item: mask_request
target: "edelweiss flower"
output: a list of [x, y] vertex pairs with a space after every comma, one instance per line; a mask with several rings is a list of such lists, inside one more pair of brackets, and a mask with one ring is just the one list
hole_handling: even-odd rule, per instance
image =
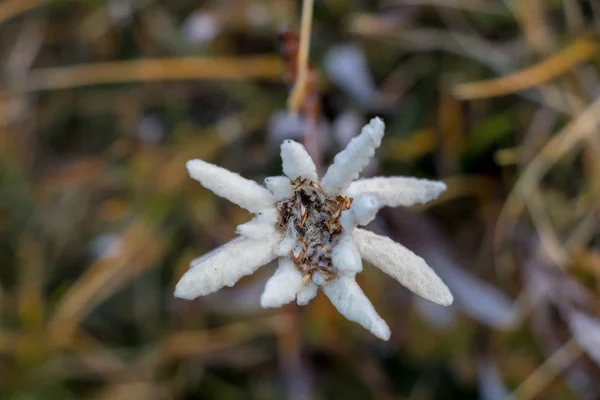
[[260, 300], [263, 307], [278, 307], [295, 300], [300, 305], [305, 305], [316, 296], [319, 287], [343, 316], [358, 323], [383, 340], [390, 339], [390, 329], [378, 314], [355, 280], [355, 275], [362, 270], [362, 259], [379, 268], [418, 295], [441, 305], [450, 305], [453, 299], [449, 290], [424, 260], [390, 239], [356, 227], [371, 222], [379, 209], [385, 206], [407, 206], [435, 199], [446, 187], [444, 183], [407, 177], [375, 178], [356, 180], [381, 142], [384, 132], [384, 122], [374, 117], [335, 159], [320, 182], [313, 162], [303, 145], [288, 139], [280, 146], [284, 176], [270, 177], [265, 180], [266, 188], [237, 174], [201, 160], [190, 160], [187, 165], [190, 175], [208, 189], [255, 214], [254, 219], [237, 227], [238, 237], [192, 262], [190, 268], [177, 284], [175, 296], [190, 299], [217, 291], [225, 286], [232, 286], [242, 277], [253, 273], [261, 266], [278, 258], [279, 267], [267, 283]]

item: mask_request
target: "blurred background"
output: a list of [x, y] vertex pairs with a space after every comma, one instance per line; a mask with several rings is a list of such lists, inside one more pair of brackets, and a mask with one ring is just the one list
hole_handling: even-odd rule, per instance
[[[600, 32], [600, 4], [595, 0], [315, 0], [309, 71], [298, 114], [290, 112], [287, 100], [295, 80], [302, 2], [289, 0], [2, 0], [0, 8], [0, 399], [11, 399], [587, 399], [600, 399], [600, 236], [598, 227], [600, 202], [600, 84], [597, 36]], [[193, 259], [233, 238], [236, 225], [249, 219], [247, 212], [217, 197], [187, 176], [185, 161], [199, 157], [258, 181], [281, 172], [278, 144], [287, 137], [303, 141], [323, 166], [376, 114], [386, 119], [387, 133], [374, 161], [363, 175], [407, 175], [446, 181], [449, 191], [425, 207], [383, 210], [370, 228], [391, 237], [423, 256], [449, 286], [456, 300], [448, 309], [415, 297], [400, 285], [367, 264], [358, 281], [393, 331], [386, 343], [339, 315], [322, 294], [305, 307], [262, 310], [259, 295], [275, 266], [265, 266], [233, 287], [191, 302], [173, 298], [174, 285]]]

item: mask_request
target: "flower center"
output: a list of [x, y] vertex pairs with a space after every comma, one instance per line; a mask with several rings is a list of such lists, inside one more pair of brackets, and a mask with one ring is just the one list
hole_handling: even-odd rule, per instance
[[349, 209], [352, 202], [351, 198], [340, 195], [328, 198], [319, 184], [309, 180], [298, 178], [292, 182], [294, 192], [292, 196], [279, 202], [278, 207], [280, 213], [279, 220], [279, 227], [286, 231], [286, 235], [290, 235], [296, 239], [296, 246], [290, 252], [290, 257], [295, 264], [304, 274], [303, 282], [307, 282], [317, 272], [326, 280], [332, 279], [337, 274], [337, 269], [333, 266], [331, 258], [332, 250], [340, 239], [343, 229], [339, 221], [342, 211]]

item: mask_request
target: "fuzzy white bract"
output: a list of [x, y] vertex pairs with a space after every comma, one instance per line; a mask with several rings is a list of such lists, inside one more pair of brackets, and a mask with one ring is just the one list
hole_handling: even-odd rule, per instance
[[263, 307], [279, 307], [294, 300], [300, 305], [305, 305], [316, 296], [319, 287], [343, 316], [358, 323], [383, 340], [389, 340], [390, 330], [356, 282], [355, 275], [362, 270], [362, 258], [377, 267], [415, 293], [433, 302], [447, 306], [454, 301], [450, 291], [423, 259], [390, 239], [356, 227], [371, 222], [379, 209], [385, 206], [408, 206], [433, 200], [446, 189], [445, 183], [407, 177], [357, 179], [381, 142], [384, 132], [384, 122], [374, 117], [334, 160], [319, 183], [316, 167], [306, 150], [300, 143], [288, 140], [281, 145], [281, 153], [284, 176], [266, 178], [264, 187], [237, 174], [201, 160], [191, 160], [187, 164], [190, 175], [208, 189], [255, 214], [252, 220], [237, 227], [238, 237], [192, 262], [190, 268], [176, 285], [175, 296], [190, 299], [217, 291], [225, 286], [232, 286], [242, 277], [253, 273], [261, 266], [277, 259], [279, 266], [267, 283], [260, 300]]

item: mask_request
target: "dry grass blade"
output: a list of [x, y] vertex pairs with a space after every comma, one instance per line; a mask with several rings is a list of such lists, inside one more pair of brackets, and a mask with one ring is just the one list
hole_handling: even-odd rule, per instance
[[21, 267], [19, 270], [20, 274], [20, 280], [18, 296], [18, 305], [21, 323], [25, 327], [36, 330], [41, 329], [43, 325], [45, 304], [43, 297], [43, 263], [41, 251], [38, 243], [30, 236], [24, 235], [19, 247], [19, 260]]
[[27, 79], [23, 90], [27, 92], [54, 90], [93, 85], [168, 80], [215, 79], [229, 79], [238, 80], [259, 79], [280, 80], [282, 73], [282, 64], [278, 56], [268, 55], [261, 56], [204, 58], [198, 57], [108, 62], [93, 64], [32, 70]]
[[540, 236], [540, 242], [544, 249], [544, 252], [557, 266], [562, 267], [568, 258], [568, 256], [561, 243], [549, 217], [544, 209], [543, 198], [539, 191], [533, 191], [531, 195], [526, 198], [526, 202], [533, 222]]
[[[281, 333], [285, 334], [289, 332], [292, 316], [284, 314], [277, 314], [272, 316], [251, 320], [253, 321], [235, 323], [208, 330], [174, 332], [169, 335], [158, 346], [150, 348], [147, 352], [140, 356], [135, 366], [129, 368], [138, 376], [151, 376], [166, 365], [185, 359], [192, 359], [196, 362], [209, 364], [214, 360], [214, 356], [219, 352], [225, 351], [260, 337]], [[207, 357], [210, 353], [213, 357]]]
[[5, 68], [6, 72], [11, 78], [11, 80], [16, 80], [20, 81], [24, 79], [32, 66], [43, 45], [46, 26], [46, 20], [30, 19], [22, 27], [16, 39], [11, 52], [6, 61]]
[[478, 0], [391, 0], [384, 3], [391, 6], [394, 5], [412, 5], [419, 6], [423, 5], [437, 7], [445, 7], [465, 11], [476, 12], [485, 14], [500, 15], [508, 15], [508, 10], [502, 4]]
[[587, 314], [573, 309], [569, 314], [570, 320], [570, 325], [574, 338], [596, 364], [600, 365], [600, 322], [598, 319]]
[[202, 331], [186, 331], [174, 333], [167, 338], [164, 344], [161, 359], [163, 363], [186, 357], [197, 357], [210, 352], [221, 350], [225, 348], [229, 348], [257, 337], [269, 334], [275, 334], [280, 331], [284, 333], [288, 331], [291, 320], [291, 316], [284, 314], [277, 314], [264, 318], [256, 319], [251, 322], [236, 323], [214, 329]]
[[70, 288], [58, 305], [50, 326], [51, 333], [60, 336], [68, 336], [79, 322], [86, 316], [88, 312], [111, 295], [116, 291], [154, 265], [155, 261], [161, 257], [166, 247], [164, 239], [156, 235], [153, 228], [143, 221], [137, 221], [123, 235], [118, 254], [113, 257], [99, 259], [90, 266], [82, 277], [74, 284]]
[[532, 88], [557, 77], [567, 72], [573, 67], [583, 62], [587, 61], [597, 54], [598, 50], [598, 46], [596, 42], [586, 38], [576, 41], [560, 53], [553, 55], [545, 60], [533, 66], [504, 77], [484, 81], [460, 84], [455, 87], [453, 91], [456, 96], [463, 99], [471, 99], [486, 98], [504, 95]]
[[48, 2], [48, 0], [4, 0], [0, 5], [0, 24], [1, 24], [36, 7], [44, 4]]
[[570, 366], [581, 354], [581, 350], [576, 341], [572, 339], [559, 349], [549, 358], [521, 384], [508, 398], [508, 400], [523, 400], [539, 398], [540, 392], [554, 379], [564, 370]]
[[581, 219], [581, 222], [571, 231], [565, 243], [565, 248], [571, 252], [578, 252], [585, 248], [586, 243], [590, 241], [595, 234], [598, 225], [597, 214], [597, 210], [593, 208], [584, 215]]
[[501, 47], [477, 35], [432, 28], [409, 28], [394, 22], [394, 20], [368, 14], [357, 14], [350, 21], [350, 32], [363, 36], [377, 38], [392, 38], [405, 48], [418, 51], [432, 51], [439, 50], [473, 59], [496, 71], [503, 71], [514, 64], [514, 57], [519, 56], [522, 51], [518, 42], [512, 52], [506, 46]]
[[47, 361], [41, 365], [37, 373], [44, 376], [47, 379], [73, 379], [79, 377], [92, 377], [110, 380], [118, 377], [120, 378], [131, 371], [131, 366], [116, 358], [114, 350], [92, 351], [87, 350], [72, 353], [64, 352], [57, 353]]
[[135, 381], [133, 382], [123, 382], [113, 384], [104, 388], [91, 399], [100, 400], [135, 400], [158, 399], [168, 398], [166, 395], [166, 390], [156, 383], [154, 382]]
[[600, 99], [596, 99], [586, 110], [581, 113], [550, 140], [532, 161], [528, 164], [509, 195], [499, 216], [495, 237], [495, 246], [498, 251], [501, 242], [505, 237], [505, 229], [515, 221], [523, 211], [525, 206], [525, 198], [531, 197], [543, 176], [550, 168], [555, 161], [571, 151], [586, 138], [598, 132], [598, 115], [600, 115]]
[[[53, 353], [57, 355], [57, 363], [62, 366], [63, 371], [54, 371], [54, 373], [63, 376], [88, 376], [92, 375], [110, 377], [118, 376], [131, 369], [121, 351], [108, 347], [101, 341], [81, 329], [75, 328], [70, 341], [66, 341], [60, 337], [51, 337], [51, 347], [55, 350], [62, 350]], [[52, 363], [56, 360], [49, 361], [49, 368], [54, 368]]]
[[[400, 45], [409, 50], [422, 51], [433, 51], [438, 50], [473, 59], [499, 74], [506, 74], [513, 70], [514, 60], [526, 56], [521, 42], [517, 42], [510, 45], [498, 46], [477, 36], [454, 32], [449, 33], [445, 30], [420, 28], [414, 29], [405, 29], [400, 25], [382, 18], [360, 13], [351, 20], [351, 31], [356, 34], [371, 37], [387, 37], [396, 39]], [[548, 83], [538, 87], [542, 91], [543, 97], [537, 93], [525, 92], [519, 94], [523, 97], [567, 115], [575, 114], [573, 110], [580, 110], [585, 105], [581, 99], [570, 91]]]
[[523, 31], [523, 34], [529, 46], [536, 51], [543, 54], [550, 52], [554, 49], [556, 39], [552, 31], [551, 26], [548, 20], [549, 8], [548, 2], [541, 0], [533, 0], [524, 2], [516, 2], [512, 5], [512, 9]]

